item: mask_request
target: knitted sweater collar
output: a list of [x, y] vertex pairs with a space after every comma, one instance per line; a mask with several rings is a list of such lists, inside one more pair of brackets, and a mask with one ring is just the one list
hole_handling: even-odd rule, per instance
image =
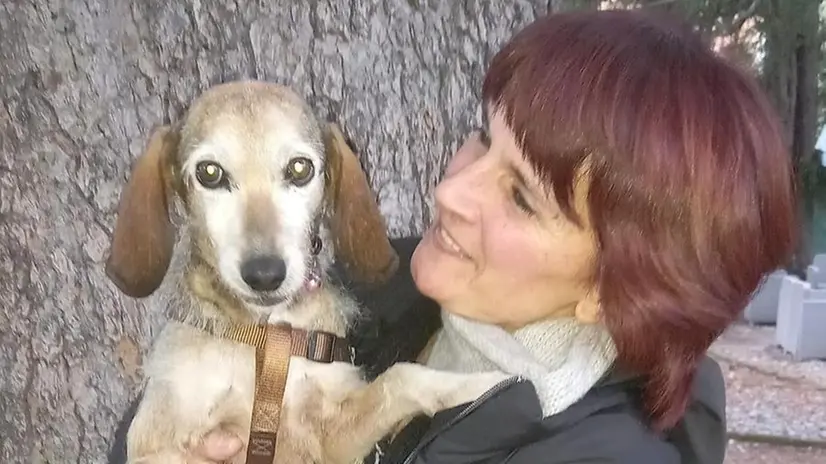
[[442, 311], [443, 328], [438, 334], [427, 360], [427, 366], [437, 369], [465, 372], [496, 370], [523, 377], [532, 382], [537, 392], [545, 417], [558, 413], [577, 401], [589, 391], [610, 368], [616, 357], [616, 348], [605, 326], [597, 324], [582, 324], [574, 318], [559, 318], [534, 323], [510, 333], [497, 326], [481, 323]]

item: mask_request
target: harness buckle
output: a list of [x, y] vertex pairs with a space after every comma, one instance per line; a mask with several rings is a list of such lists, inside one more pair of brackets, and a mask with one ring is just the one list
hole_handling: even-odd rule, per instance
[[336, 340], [331, 334], [314, 331], [309, 331], [307, 335], [307, 347], [306, 358], [313, 361], [327, 363], [331, 363], [333, 359], [334, 348]]

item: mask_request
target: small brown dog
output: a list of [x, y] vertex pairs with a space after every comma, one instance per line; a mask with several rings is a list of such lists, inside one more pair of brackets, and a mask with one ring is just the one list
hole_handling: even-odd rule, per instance
[[[128, 433], [127, 454], [130, 463], [185, 463], [186, 450], [213, 429], [225, 429], [248, 438], [255, 393], [255, 348], [217, 337], [203, 329], [241, 324], [286, 322], [302, 329], [328, 332], [343, 337], [359, 311], [353, 300], [326, 280], [326, 273], [336, 255], [360, 281], [380, 281], [395, 272], [398, 260], [386, 236], [383, 222], [359, 163], [335, 126], [322, 126], [302, 99], [285, 86], [255, 81], [227, 83], [211, 88], [193, 103], [181, 125], [156, 130], [123, 192], [106, 272], [124, 294], [138, 298], [153, 296], [153, 306], [172, 318], [157, 339], [145, 368], [146, 382], [143, 398]], [[461, 374], [435, 371], [417, 364], [397, 363], [371, 383], [364, 382], [359, 369], [348, 362], [321, 363], [295, 356], [290, 358], [275, 458], [278, 463], [359, 463], [383, 436], [408, 419], [471, 401], [507, 377], [504, 373]], [[180, 228], [173, 225], [179, 203], [183, 208]], [[245, 462], [242, 453], [233, 462]]]

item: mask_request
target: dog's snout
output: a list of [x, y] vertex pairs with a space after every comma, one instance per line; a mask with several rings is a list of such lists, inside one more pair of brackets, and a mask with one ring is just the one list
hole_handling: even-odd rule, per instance
[[256, 291], [272, 291], [278, 289], [286, 277], [286, 265], [283, 259], [276, 256], [264, 256], [252, 258], [244, 262], [241, 267], [241, 276], [244, 281], [251, 288]]

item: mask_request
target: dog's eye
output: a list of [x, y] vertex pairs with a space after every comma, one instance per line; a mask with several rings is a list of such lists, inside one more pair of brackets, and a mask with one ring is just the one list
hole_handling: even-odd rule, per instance
[[309, 158], [299, 157], [290, 160], [287, 165], [285, 174], [288, 180], [295, 185], [300, 186], [306, 185], [312, 178], [314, 173], [314, 167], [312, 162]]
[[209, 161], [198, 162], [196, 166], [196, 178], [200, 184], [209, 189], [215, 189], [227, 186], [227, 179], [223, 168], [217, 163]]

